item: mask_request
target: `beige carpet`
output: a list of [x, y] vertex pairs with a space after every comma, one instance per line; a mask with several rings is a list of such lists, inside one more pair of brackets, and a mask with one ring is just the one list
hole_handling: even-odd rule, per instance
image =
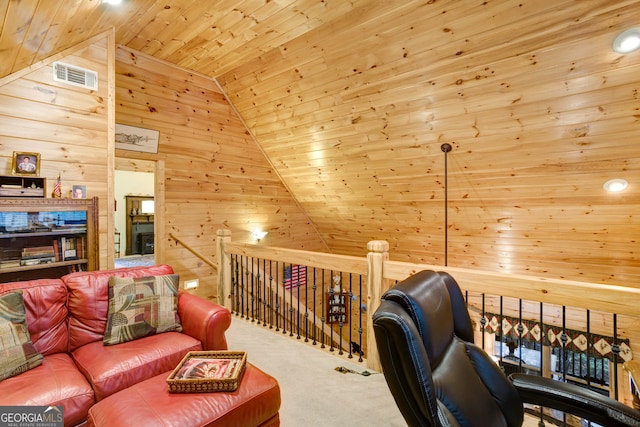
[[227, 334], [229, 349], [246, 351], [248, 361], [276, 378], [281, 386], [282, 403], [280, 413], [281, 427], [324, 427], [329, 426], [344, 427], [407, 426], [393, 399], [382, 374], [375, 374], [367, 376], [351, 373], [342, 373], [335, 370], [337, 366], [360, 372], [367, 370], [364, 366], [336, 356], [309, 343], [285, 335], [234, 315], [231, 326]]

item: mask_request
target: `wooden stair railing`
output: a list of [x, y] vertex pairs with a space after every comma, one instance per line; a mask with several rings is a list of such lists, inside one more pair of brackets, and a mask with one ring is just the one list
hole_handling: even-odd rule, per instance
[[219, 269], [218, 268], [218, 264], [213, 261], [203, 254], [179, 238], [173, 233], [169, 233], [169, 236], [178, 243], [180, 244], [192, 253], [197, 257], [215, 270]]

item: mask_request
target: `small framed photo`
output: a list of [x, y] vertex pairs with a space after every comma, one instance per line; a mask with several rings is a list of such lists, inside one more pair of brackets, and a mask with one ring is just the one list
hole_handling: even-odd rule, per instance
[[72, 198], [75, 199], [85, 199], [86, 197], [86, 186], [82, 185], [73, 185], [72, 188]]
[[17, 176], [38, 176], [40, 169], [40, 153], [24, 152], [13, 152], [12, 171], [12, 175]]

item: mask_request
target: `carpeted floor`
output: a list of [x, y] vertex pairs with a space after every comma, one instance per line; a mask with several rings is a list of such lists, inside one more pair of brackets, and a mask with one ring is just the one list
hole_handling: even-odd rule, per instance
[[234, 315], [227, 336], [229, 350], [242, 350], [247, 352], [247, 361], [273, 376], [279, 381], [282, 399], [280, 414], [281, 427], [295, 427], [299, 426], [312, 427], [372, 427], [381, 426], [390, 427], [407, 425], [397, 407], [382, 374], [375, 373], [369, 376], [352, 373], [341, 373], [334, 368], [343, 367], [361, 373], [366, 367], [330, 353], [296, 339], [246, 320]]
[[146, 255], [133, 255], [116, 258], [114, 264], [115, 268], [122, 268], [138, 266], [151, 266], [155, 264], [154, 254], [150, 254]]
[[[343, 367], [360, 373], [366, 370], [364, 366], [334, 355], [309, 344], [270, 329], [234, 315], [229, 329], [226, 335], [230, 350], [246, 350], [248, 361], [274, 377], [279, 381], [282, 399], [280, 418], [282, 427], [403, 427], [407, 426], [395, 403], [382, 374], [363, 375], [337, 372], [334, 368]], [[522, 427], [538, 427], [537, 419], [526, 415]]]

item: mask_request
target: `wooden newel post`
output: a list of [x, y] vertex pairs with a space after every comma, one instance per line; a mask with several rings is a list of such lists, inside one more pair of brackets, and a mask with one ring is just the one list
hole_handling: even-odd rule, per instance
[[218, 264], [217, 270], [218, 274], [217, 303], [230, 309], [232, 308], [232, 302], [230, 297], [231, 293], [231, 258], [225, 251], [225, 242], [231, 242], [231, 231], [227, 229], [217, 229], [216, 248], [216, 256]]
[[367, 302], [367, 368], [375, 371], [382, 372], [381, 366], [373, 329], [373, 322], [372, 317], [375, 310], [379, 307], [382, 294], [385, 289], [385, 282], [383, 272], [384, 262], [388, 260], [388, 255], [389, 245], [387, 241], [377, 240], [368, 242], [367, 247], [368, 251], [367, 258], [368, 267], [367, 280], [368, 301]]

